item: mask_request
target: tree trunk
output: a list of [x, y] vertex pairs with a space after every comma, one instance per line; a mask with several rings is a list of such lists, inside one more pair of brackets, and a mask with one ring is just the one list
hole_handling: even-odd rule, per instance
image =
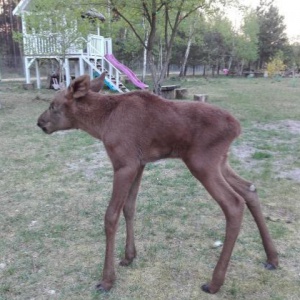
[[240, 67], [239, 73], [240, 77], [243, 73], [243, 70], [245, 61], [243, 59]]
[[180, 69], [179, 77], [182, 77], [186, 75], [185, 72], [186, 74], [186, 66], [190, 51], [192, 41], [192, 37], [189, 37], [189, 39], [187, 45], [187, 46], [184, 57], [183, 62]]
[[153, 92], [157, 94], [160, 94], [160, 88], [159, 81], [157, 73], [157, 69], [155, 64], [155, 60], [152, 51], [147, 51], [147, 56], [150, 68], [153, 85]]
[[16, 48], [15, 42], [13, 41], [12, 36], [12, 32], [14, 29], [14, 25], [12, 11], [12, 5], [9, 5], [9, 10], [10, 26], [11, 31], [10, 35], [11, 34], [10, 38], [11, 40], [11, 44], [13, 56], [13, 64], [15, 68], [17, 65]]
[[195, 28], [196, 18], [194, 18], [194, 19], [190, 26], [189, 35], [186, 49], [182, 66], [181, 67], [179, 76], [181, 77], [186, 75], [186, 68], [187, 62], [189, 55], [192, 42], [193, 37], [195, 32]]
[[212, 77], [215, 77], [215, 65], [212, 65]]
[[142, 81], [145, 82], [146, 75], [147, 65], [147, 48], [148, 40], [147, 42], [148, 33], [146, 30], [145, 35], [145, 45], [146, 47], [144, 48], [143, 63]]
[[232, 62], [233, 59], [231, 55], [228, 63], [228, 70], [232, 69], [231, 68]]
[[187, 74], [188, 66], [188, 65], [185, 66], [184, 75], [185, 77]]

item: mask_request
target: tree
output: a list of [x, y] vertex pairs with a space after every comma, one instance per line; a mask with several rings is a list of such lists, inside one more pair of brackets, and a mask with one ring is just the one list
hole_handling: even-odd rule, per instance
[[258, 64], [260, 68], [271, 59], [276, 55], [279, 50], [283, 50], [284, 45], [287, 43], [287, 37], [285, 31], [286, 27], [284, 23], [284, 17], [279, 14], [279, 10], [274, 4], [274, 0], [261, 0], [260, 4], [257, 8], [257, 12], [259, 28], [258, 38], [259, 40], [258, 44], [259, 48], [259, 59]]
[[236, 37], [236, 51], [235, 49], [237, 59], [239, 59], [240, 63], [240, 73], [242, 73], [245, 64], [248, 63], [250, 68], [251, 62], [255, 62], [258, 57], [258, 40], [259, 26], [258, 22], [257, 17], [254, 11], [247, 11], [243, 21], [243, 23], [241, 27], [240, 32]]
[[[171, 58], [168, 64], [174, 64], [180, 67], [179, 77], [186, 75], [187, 66], [193, 64], [196, 58], [195, 65], [199, 64], [199, 58], [194, 51], [199, 51], [199, 46], [202, 42], [203, 38], [202, 39], [203, 34], [204, 18], [200, 12], [195, 12], [195, 14], [189, 18], [183, 21], [178, 31], [174, 40], [174, 45], [173, 45]], [[191, 64], [191, 56], [193, 62]]]
[[[174, 43], [175, 37], [182, 22], [199, 10], [206, 12], [215, 4], [223, 1], [221, 0], [168, 0], [164, 1], [156, 0], [133, 0], [129, 1], [123, 0], [110, 0], [111, 10], [118, 16], [125, 21], [134, 33], [138, 41], [147, 50], [147, 58], [151, 71], [155, 92], [159, 93], [161, 84], [165, 78], [172, 52], [172, 48]], [[145, 31], [149, 32], [145, 41]], [[144, 21], [145, 26], [141, 26]]]
[[187, 34], [184, 34], [185, 39], [184, 40], [186, 45], [181, 65], [180, 70], [179, 76], [182, 77], [186, 75], [186, 70], [188, 59], [190, 52], [192, 44], [196, 31], [196, 23], [201, 23], [201, 14], [199, 14], [195, 13], [193, 17], [187, 20], [187, 26], [186, 30]]
[[[143, 54], [143, 48], [141, 44], [137, 42], [136, 37], [125, 21], [117, 16], [112, 15], [108, 12], [106, 20], [101, 26], [101, 35], [106, 36], [112, 38], [114, 55], [122, 62], [123, 62], [131, 68], [135, 68], [136, 63], [140, 63], [140, 58]], [[141, 35], [144, 30], [140, 22], [141, 28]]]
[[292, 56], [293, 64], [296, 68], [297, 72], [300, 72], [300, 43], [298, 42], [294, 42], [291, 46], [293, 54]]
[[233, 54], [234, 36], [233, 27], [231, 21], [225, 17], [219, 14], [213, 16], [208, 19], [204, 28], [203, 39], [203, 43], [200, 47], [203, 55], [203, 59], [207, 64], [211, 66], [213, 75], [214, 77], [216, 70], [218, 74], [222, 64], [224, 67], [227, 66], [230, 68]]
[[20, 50], [18, 44], [13, 40], [12, 35], [12, 31], [20, 29], [20, 24], [17, 18], [12, 15], [12, 12], [19, 0], [1, 0], [0, 3], [0, 53], [2, 60], [2, 65], [5, 65], [9, 67], [17, 67], [20, 63], [19, 57], [20, 55]]
[[[190, 38], [192, 37], [192, 42], [190, 46], [190, 54], [188, 58], [188, 64], [193, 66], [203, 64], [205, 73], [205, 66], [208, 65], [212, 68], [213, 74], [218, 73], [221, 68], [224, 67], [230, 68], [233, 59], [235, 55], [235, 34], [232, 23], [228, 18], [224, 17], [224, 13], [215, 11], [209, 15], [205, 17], [200, 14], [197, 18], [196, 25], [193, 30], [193, 36], [190, 35], [191, 32], [189, 27], [181, 27], [176, 38], [174, 46], [176, 50], [178, 50], [178, 43], [181, 51], [181, 57], [178, 56], [178, 51], [176, 53], [176, 58], [172, 57], [172, 62], [179, 62], [186, 54], [189, 45], [188, 43]], [[190, 22], [193, 20], [191, 17]]]

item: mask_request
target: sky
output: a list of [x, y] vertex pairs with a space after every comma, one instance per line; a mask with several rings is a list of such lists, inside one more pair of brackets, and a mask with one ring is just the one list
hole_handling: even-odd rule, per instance
[[[275, 0], [274, 5], [278, 7], [280, 15], [284, 16], [284, 22], [286, 26], [286, 32], [290, 40], [291, 39], [300, 38], [300, 1], [298, 0]], [[248, 6], [250, 5], [251, 6], [255, 8], [259, 4], [259, 0], [241, 0], [242, 3]]]
[[276, 0], [276, 5], [279, 9], [280, 14], [284, 16], [285, 18], [285, 23], [287, 27], [286, 30], [287, 35], [288, 33], [289, 38], [294, 38], [292, 37], [300, 36], [300, 19], [299, 15], [300, 9], [300, 1], [298, 0]]

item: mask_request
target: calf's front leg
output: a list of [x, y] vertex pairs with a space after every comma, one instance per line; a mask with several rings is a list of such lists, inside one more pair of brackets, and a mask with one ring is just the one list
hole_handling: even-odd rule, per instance
[[131, 189], [138, 172], [138, 167], [137, 167], [130, 165], [132, 166], [126, 166], [114, 171], [113, 191], [111, 199], [108, 206], [105, 216], [105, 223], [106, 245], [105, 259], [104, 264], [102, 281], [96, 286], [97, 290], [104, 291], [108, 291], [111, 289], [116, 278], [115, 272], [114, 259], [115, 241], [115, 237], [118, 225], [120, 214], [124, 206], [125, 202], [128, 197], [130, 189]]
[[134, 218], [136, 206], [136, 200], [141, 180], [144, 168], [144, 166], [141, 166], [138, 171], [137, 175], [133, 183], [128, 196], [126, 200], [124, 205], [123, 212], [125, 218], [126, 224], [126, 237], [125, 256], [120, 262], [120, 266], [126, 266], [130, 265], [136, 256], [136, 251], [134, 237]]

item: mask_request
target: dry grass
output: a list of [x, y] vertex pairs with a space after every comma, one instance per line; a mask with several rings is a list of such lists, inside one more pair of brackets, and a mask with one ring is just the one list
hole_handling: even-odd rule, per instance
[[[255, 182], [258, 188], [266, 217], [280, 255], [280, 268], [273, 272], [265, 271], [261, 264], [265, 257], [258, 233], [249, 214], [245, 214], [243, 227], [235, 248], [225, 284], [218, 294], [211, 296], [201, 292], [200, 285], [208, 281], [221, 249], [211, 249], [214, 241], [223, 239], [225, 223], [220, 209], [205, 191], [178, 160], [167, 160], [152, 164], [147, 167], [139, 196], [136, 221], [136, 230], [138, 257], [130, 268], [117, 267], [118, 278], [114, 289], [108, 294], [95, 294], [94, 287], [101, 275], [104, 247], [103, 217], [111, 191], [112, 170], [101, 143], [81, 132], [75, 131], [46, 136], [36, 126], [36, 118], [48, 105], [47, 101], [36, 100], [36, 91], [26, 92], [18, 88], [18, 84], [0, 83], [0, 202], [1, 206], [0, 223], [0, 299], [206, 299], [299, 299], [300, 272], [299, 253], [300, 205], [297, 199], [300, 189], [297, 173], [299, 169], [300, 143], [299, 133], [294, 131], [300, 119], [300, 107], [299, 103], [300, 81], [295, 84], [288, 79], [273, 83], [263, 79], [191, 79], [180, 83], [189, 88], [190, 95], [201, 92], [209, 94], [209, 100], [232, 111], [243, 122], [244, 134], [233, 146], [232, 165], [245, 177]], [[123, 218], [118, 231], [116, 258], [120, 259], [124, 250], [125, 231]], [[51, 99], [52, 92], [43, 90], [38, 98]], [[295, 124], [289, 127], [281, 124]]]

